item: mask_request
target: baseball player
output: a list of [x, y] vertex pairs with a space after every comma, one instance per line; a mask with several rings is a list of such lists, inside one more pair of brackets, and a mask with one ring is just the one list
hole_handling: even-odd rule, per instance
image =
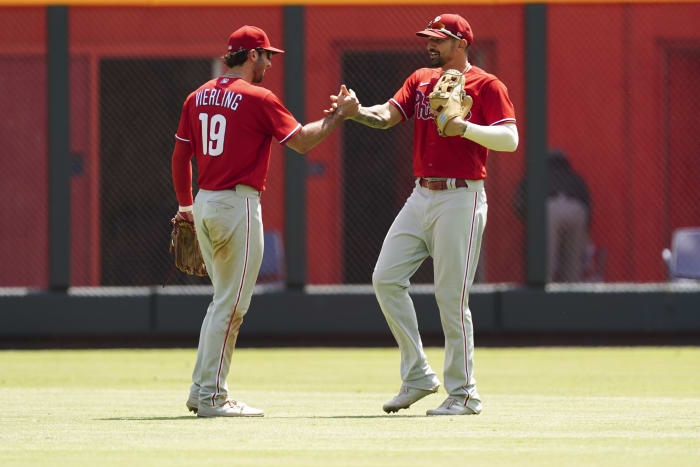
[[[473, 357], [474, 345], [472, 321], [468, 303], [469, 292], [474, 278], [487, 216], [487, 203], [484, 185], [488, 149], [514, 152], [518, 143], [515, 113], [505, 85], [496, 77], [468, 63], [468, 49], [474, 38], [470, 24], [458, 14], [442, 14], [416, 35], [427, 38], [427, 48], [432, 68], [421, 68], [407, 78], [404, 84], [388, 102], [370, 107], [361, 107], [352, 120], [374, 128], [386, 129], [414, 117], [414, 162], [415, 188], [388, 231], [373, 273], [373, 284], [379, 304], [400, 349], [402, 386], [398, 394], [382, 407], [388, 414], [405, 408], [438, 389], [440, 382], [428, 363], [422, 347], [414, 307], [408, 293], [409, 279], [428, 256], [433, 256], [435, 291], [445, 338], [444, 380], [448, 397], [438, 408], [426, 411], [428, 415], [460, 415], [481, 413], [482, 402], [476, 388]], [[446, 125], [444, 138], [438, 132], [428, 98], [443, 70], [456, 69], [465, 77], [464, 89], [473, 100], [471, 111], [465, 118], [456, 117]]]
[[[207, 82], [188, 96], [183, 106], [172, 157], [172, 175], [179, 208], [176, 218], [194, 221], [203, 258], [214, 288], [214, 294], [202, 324], [192, 384], [186, 407], [201, 417], [263, 416], [264, 412], [228, 397], [226, 381], [237, 336], [244, 317], [248, 310], [263, 254], [263, 229], [260, 201], [268, 170], [272, 137], [296, 151], [303, 154], [327, 137], [342, 121], [356, 113], [359, 104], [353, 94], [343, 86], [338, 96], [333, 96], [338, 110], [320, 120], [301, 126], [271, 91], [251, 84], [262, 82], [266, 70], [270, 68], [272, 55], [284, 52], [272, 46], [264, 30], [254, 26], [244, 26], [231, 33], [228, 42], [228, 51], [223, 58], [228, 71], [216, 79]], [[191, 158], [194, 153], [197, 162], [199, 191], [193, 204], [191, 180]]]

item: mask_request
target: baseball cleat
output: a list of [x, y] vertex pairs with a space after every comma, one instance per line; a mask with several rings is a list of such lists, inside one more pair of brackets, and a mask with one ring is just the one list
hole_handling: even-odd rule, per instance
[[207, 418], [212, 417], [263, 417], [265, 411], [251, 407], [240, 401], [227, 400], [223, 405], [216, 407], [210, 407], [200, 406], [197, 413], [197, 417], [203, 417]]
[[392, 399], [383, 405], [383, 410], [387, 413], [399, 412], [398, 410], [407, 408], [417, 401], [433, 393], [437, 392], [439, 385], [432, 389], [428, 390], [407, 387], [404, 383], [397, 395]]
[[194, 397], [191, 393], [186, 403], [186, 406], [189, 411], [195, 414], [197, 414], [199, 407], [199, 402], [198, 397]]
[[476, 409], [464, 405], [464, 403], [452, 397], [448, 397], [440, 406], [435, 409], [431, 409], [426, 412], [426, 415], [430, 416], [441, 415], [473, 415], [481, 413], [481, 405], [480, 401]]

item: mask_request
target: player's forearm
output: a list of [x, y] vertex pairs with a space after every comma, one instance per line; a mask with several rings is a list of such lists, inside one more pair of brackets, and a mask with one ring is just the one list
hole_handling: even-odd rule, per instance
[[351, 119], [357, 122], [370, 127], [380, 129], [387, 129], [391, 127], [391, 116], [389, 112], [387, 112], [385, 106], [380, 104], [370, 107], [360, 107], [358, 113], [354, 116]]
[[192, 189], [192, 180], [191, 151], [189, 145], [182, 143], [178, 141], [172, 155], [172, 174], [174, 190], [180, 206], [189, 206], [193, 204]]
[[516, 125], [512, 123], [490, 126], [483, 126], [464, 121], [459, 122], [463, 125], [463, 130], [462, 137], [475, 142], [489, 149], [499, 151], [512, 152], [516, 150], [518, 145], [519, 139]]
[[344, 121], [344, 117], [337, 113], [333, 113], [328, 115], [324, 118], [304, 125], [297, 135], [293, 139], [289, 145], [296, 151], [302, 154], [306, 153], [322, 141], [329, 135]]

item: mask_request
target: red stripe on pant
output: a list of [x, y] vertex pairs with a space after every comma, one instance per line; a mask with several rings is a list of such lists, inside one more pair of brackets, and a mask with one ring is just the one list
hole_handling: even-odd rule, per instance
[[[478, 193], [474, 192], [475, 198], [468, 247], [466, 269], [463, 284], [462, 296], [460, 304], [460, 313], [463, 336], [464, 354], [464, 358], [466, 374], [466, 380], [465, 389], [469, 382], [469, 373], [467, 347], [467, 338], [464, 320], [464, 300], [466, 293], [466, 284], [468, 283], [469, 267], [471, 254], [471, 250], [475, 220], [476, 206], [477, 208]], [[466, 399], [465, 404], [466, 406]]]
[[220, 376], [222, 368], [226, 345], [230, 332], [231, 325], [236, 312], [238, 303], [239, 303], [246, 274], [249, 245], [250, 227], [250, 223], [249, 202], [246, 197], [246, 213], [247, 219], [246, 232], [245, 255], [242, 277], [233, 311], [230, 317], [223, 345], [221, 351], [220, 360], [217, 374], [216, 385], [216, 391], [212, 396], [212, 407], [215, 407], [215, 400], [220, 391]]

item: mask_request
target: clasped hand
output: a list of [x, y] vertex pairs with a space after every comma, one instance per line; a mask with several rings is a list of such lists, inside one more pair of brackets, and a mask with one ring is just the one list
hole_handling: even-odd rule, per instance
[[360, 104], [355, 93], [352, 89], [348, 90], [344, 83], [340, 88], [338, 95], [330, 95], [331, 104], [330, 108], [323, 111], [325, 115], [328, 115], [336, 112], [345, 119], [351, 118], [358, 113]]
[[[444, 130], [444, 134], [439, 135], [445, 137], [453, 136], [462, 135], [465, 129], [466, 121], [458, 116], [451, 119], [446, 125]], [[437, 118], [439, 114], [438, 112], [435, 112], [431, 107], [430, 112], [433, 118]]]

